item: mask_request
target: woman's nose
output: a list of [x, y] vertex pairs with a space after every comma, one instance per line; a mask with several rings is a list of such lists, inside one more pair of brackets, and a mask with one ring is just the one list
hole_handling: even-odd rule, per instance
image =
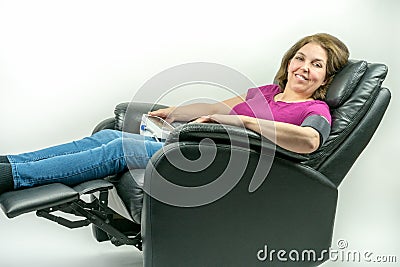
[[304, 62], [301, 67], [301, 71], [302, 69], [303, 71], [308, 72], [309, 70], [309, 66], [307, 62]]

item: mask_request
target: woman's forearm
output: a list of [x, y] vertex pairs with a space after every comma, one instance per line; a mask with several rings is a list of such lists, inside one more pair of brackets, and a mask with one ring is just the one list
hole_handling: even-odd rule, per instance
[[196, 122], [213, 122], [213, 121], [224, 124], [234, 125], [240, 127], [244, 127], [259, 133], [279, 146], [288, 150], [298, 153], [310, 153], [316, 150], [319, 146], [319, 133], [314, 129], [310, 127], [303, 127], [286, 123], [260, 119], [252, 117], [240, 115], [228, 115], [215, 114], [198, 119]]
[[245, 127], [249, 129], [259, 133], [270, 140], [274, 142], [281, 147], [294, 152], [301, 153], [310, 153], [318, 149], [320, 140], [319, 139], [319, 133], [315, 129], [308, 127], [303, 127], [291, 124], [280, 122], [276, 122], [272, 121], [253, 118], [251, 117], [243, 116], [241, 119]]
[[180, 106], [161, 109], [148, 113], [154, 116], [159, 116], [165, 119], [170, 122], [177, 121], [189, 121], [199, 117], [208, 115], [213, 114], [221, 114], [225, 115], [229, 114], [232, 108], [236, 105], [244, 101], [246, 95], [239, 95], [220, 102], [212, 103], [214, 104], [202, 103], [196, 103]]
[[159, 116], [165, 119], [170, 122], [177, 121], [188, 121], [205, 115], [217, 113], [222, 114], [229, 114], [230, 108], [222, 103], [221, 102], [212, 104], [204, 103], [195, 103], [181, 106], [165, 108], [166, 109], [161, 109], [148, 113], [154, 116]]

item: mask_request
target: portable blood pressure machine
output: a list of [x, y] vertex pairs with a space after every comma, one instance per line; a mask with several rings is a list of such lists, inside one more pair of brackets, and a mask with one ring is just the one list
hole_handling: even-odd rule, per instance
[[160, 117], [156, 116], [152, 116], [147, 114], [143, 114], [142, 117], [140, 127], [140, 135], [149, 136], [154, 137], [158, 139], [165, 140], [174, 128], [172, 125]]

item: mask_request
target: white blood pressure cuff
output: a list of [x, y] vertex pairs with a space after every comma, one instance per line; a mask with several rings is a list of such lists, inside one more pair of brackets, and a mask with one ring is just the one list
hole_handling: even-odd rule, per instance
[[328, 121], [325, 117], [318, 115], [311, 115], [305, 119], [301, 125], [303, 127], [311, 127], [317, 131], [318, 131], [320, 138], [320, 143], [319, 147], [323, 146], [322, 145], [327, 139], [330, 133], [331, 127]]

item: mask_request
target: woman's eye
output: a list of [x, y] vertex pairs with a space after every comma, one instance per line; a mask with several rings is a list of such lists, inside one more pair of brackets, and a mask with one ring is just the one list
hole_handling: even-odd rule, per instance
[[301, 61], [303, 60], [303, 57], [299, 56], [296, 56], [295, 59]]
[[314, 66], [318, 68], [322, 68], [323, 66], [321, 62], [314, 62], [313, 65]]

